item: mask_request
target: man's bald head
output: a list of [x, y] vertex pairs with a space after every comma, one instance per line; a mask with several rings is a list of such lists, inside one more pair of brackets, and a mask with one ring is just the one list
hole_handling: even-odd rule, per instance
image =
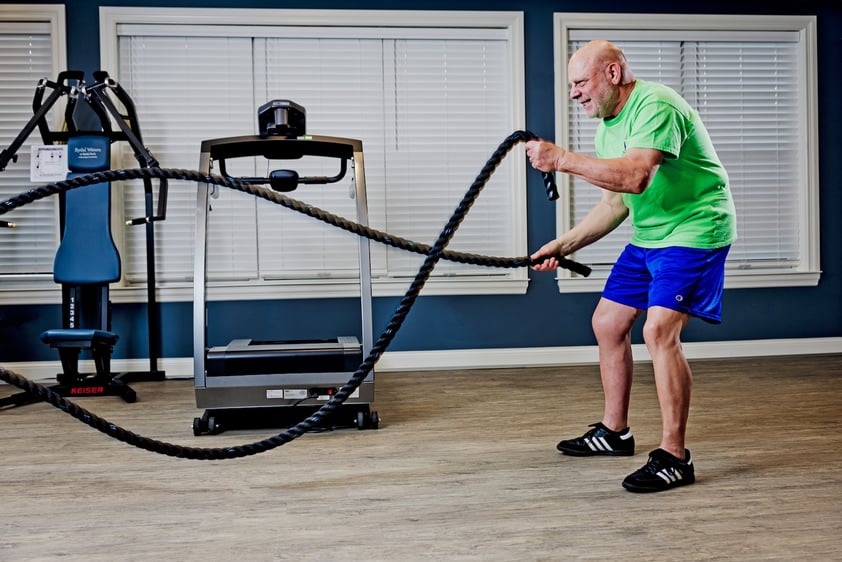
[[571, 56], [568, 66], [568, 74], [571, 90], [570, 95], [572, 99], [579, 102], [590, 117], [603, 118], [615, 116], [625, 103], [633, 88], [635, 78], [622, 51], [611, 42], [599, 39], [588, 42], [580, 48]]

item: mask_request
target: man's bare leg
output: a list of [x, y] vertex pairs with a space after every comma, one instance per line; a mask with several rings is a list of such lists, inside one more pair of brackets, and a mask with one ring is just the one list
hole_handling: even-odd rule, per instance
[[637, 317], [641, 314], [640, 310], [602, 298], [599, 302], [593, 315], [592, 324], [599, 347], [600, 370], [604, 394], [604, 411], [602, 423], [611, 431], [620, 431], [628, 426], [628, 415], [633, 374], [633, 361], [630, 336], [632, 326]]
[[651, 307], [647, 313], [647, 318], [643, 331], [644, 339], [652, 359], [656, 386], [662, 419], [662, 437], [660, 448], [682, 460], [685, 455], [685, 440], [692, 384], [692, 373], [683, 352], [679, 336], [690, 318], [688, 314], [660, 307]]

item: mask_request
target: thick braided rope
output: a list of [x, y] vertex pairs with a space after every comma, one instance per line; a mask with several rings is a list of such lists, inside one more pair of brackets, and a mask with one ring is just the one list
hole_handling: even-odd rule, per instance
[[[204, 448], [186, 447], [147, 438], [122, 428], [97, 416], [46, 387], [31, 381], [0, 366], [0, 379], [15, 386], [69, 414], [80, 421], [109, 436], [138, 448], [174, 457], [197, 460], [219, 460], [245, 457], [270, 450], [294, 440], [315, 427], [338, 408], [364, 380], [394, 338], [448, 244], [481, 191], [506, 154], [519, 142], [533, 138], [530, 133], [519, 131], [507, 137], [489, 159], [463, 197], [434, 244], [425, 252], [427, 256], [387, 325], [360, 366], [338, 392], [308, 418], [272, 437], [248, 444], [221, 448]], [[32, 190], [18, 197], [14, 203], [6, 202], [0, 204], [0, 214], [27, 203], [67, 189], [114, 179], [128, 179], [124, 177], [111, 177], [109, 171], [89, 175], [103, 178], [77, 185], [73, 179]], [[217, 177], [200, 175], [189, 179], [239, 189], [247, 186]]]
[[[95, 183], [139, 179], [173, 179], [218, 185], [246, 193], [285, 207], [360, 236], [403, 250], [429, 256], [432, 250], [432, 246], [387, 233], [358, 223], [264, 187], [213, 174], [205, 174], [194, 170], [159, 168], [139, 168], [96, 172], [37, 187], [0, 202], [0, 215], [4, 214], [37, 200]], [[442, 250], [441, 259], [458, 263], [499, 268], [514, 268], [525, 267], [535, 264], [530, 257], [507, 257], [485, 256], [471, 253]], [[590, 267], [559, 256], [559, 266], [585, 276], [591, 273]], [[531, 133], [519, 131], [512, 135], [529, 141]], [[492, 157], [499, 156], [496, 152]]]

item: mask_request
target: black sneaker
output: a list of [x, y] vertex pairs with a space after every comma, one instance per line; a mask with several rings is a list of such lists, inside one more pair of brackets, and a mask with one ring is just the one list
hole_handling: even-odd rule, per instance
[[625, 489], [635, 493], [656, 492], [694, 483], [695, 477], [690, 451], [685, 449], [685, 460], [681, 460], [664, 450], [659, 448], [650, 453], [648, 462], [641, 468], [626, 477], [622, 484]]
[[557, 450], [564, 454], [575, 456], [593, 456], [597, 455], [618, 456], [630, 456], [634, 454], [635, 444], [633, 434], [628, 427], [618, 432], [610, 430], [600, 422], [588, 426], [593, 428], [580, 437], [572, 439], [560, 441], [557, 446]]

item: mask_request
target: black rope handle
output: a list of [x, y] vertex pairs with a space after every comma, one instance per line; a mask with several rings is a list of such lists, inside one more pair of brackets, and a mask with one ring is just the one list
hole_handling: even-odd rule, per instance
[[[436, 240], [426, 253], [427, 256], [387, 325], [373, 345], [367, 356], [345, 384], [331, 398], [309, 417], [272, 437], [249, 444], [219, 448], [205, 448], [187, 447], [148, 438], [120, 427], [98, 416], [70, 401], [51, 389], [33, 382], [0, 366], [0, 379], [21, 389], [40, 400], [47, 402], [93, 428], [113, 438], [144, 450], [175, 457], [196, 460], [219, 460], [245, 457], [270, 450], [296, 439], [311, 429], [319, 426], [321, 421], [338, 409], [365, 379], [397, 333], [451, 239], [483, 188], [504, 157], [518, 143], [535, 137], [530, 132], [517, 131], [505, 139], [489, 159], [465, 194]], [[100, 172], [31, 190], [16, 198], [0, 203], [0, 214], [29, 202], [72, 188], [113, 179], [123, 179], [126, 171], [131, 178], [137, 170], [117, 171], [115, 178], [111, 172]], [[239, 189], [245, 186], [218, 177], [198, 174], [198, 181]], [[95, 176], [100, 178], [80, 183], [76, 180]], [[151, 171], [164, 169], [147, 168], [142, 170]], [[189, 172], [190, 179], [194, 179], [195, 172]]]

